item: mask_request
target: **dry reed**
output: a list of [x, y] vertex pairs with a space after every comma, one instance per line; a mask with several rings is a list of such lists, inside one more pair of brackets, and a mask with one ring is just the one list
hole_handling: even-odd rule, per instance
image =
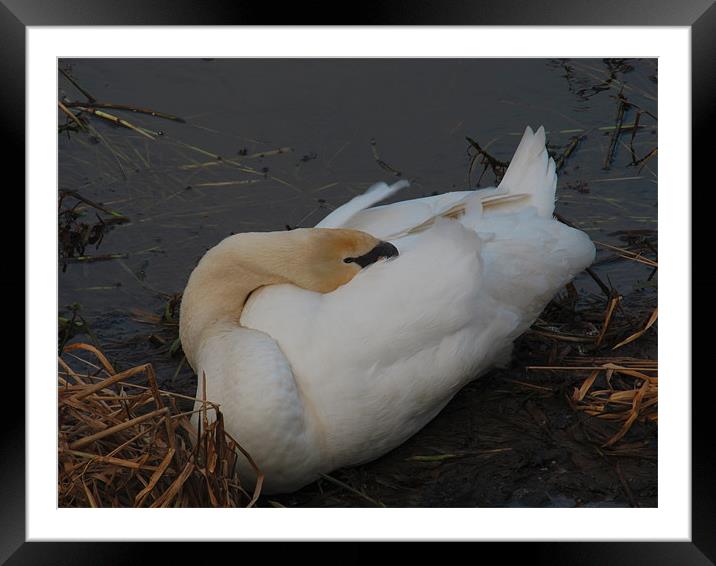
[[[600, 418], [620, 425], [617, 431], [603, 439], [603, 447], [610, 447], [620, 441], [636, 422], [658, 422], [658, 360], [620, 356], [589, 357], [583, 355], [563, 358], [560, 365], [527, 366], [527, 370], [551, 371], [576, 375], [585, 372], [590, 372], [567, 397], [572, 408], [587, 415]], [[583, 335], [574, 336], [531, 329], [535, 333], [561, 342], [578, 341], [592, 347], [595, 352], [601, 347], [613, 351], [639, 339], [657, 322], [658, 308], [654, 308], [640, 328], [636, 329], [628, 325], [615, 329], [613, 319], [622, 297], [612, 289], [607, 289], [608, 300], [604, 311], [601, 329], [596, 336]], [[594, 243], [617, 253], [618, 257], [644, 264], [657, 269], [659, 262], [628, 250], [599, 242]], [[608, 336], [613, 340], [612, 344], [606, 344]]]
[[[223, 417], [218, 406], [204, 399], [199, 400], [160, 390], [151, 364], [145, 364], [117, 373], [102, 352], [90, 345], [78, 343], [66, 346], [63, 352], [83, 351], [95, 355], [99, 365], [83, 359], [93, 373], [76, 371], [60, 356], [58, 376], [58, 503], [60, 507], [252, 507], [259, 495], [263, 478], [252, 459], [223, 428]], [[256, 472], [258, 480], [252, 494], [242, 487], [237, 472], [237, 466], [240, 458], [246, 458]], [[176, 407], [179, 400], [200, 402], [198, 426], [192, 426], [190, 419], [194, 411], [182, 412]], [[143, 376], [143, 384], [129, 382]]]
[[619, 424], [619, 429], [612, 435], [604, 439], [603, 447], [612, 446], [624, 437], [636, 421], [658, 422], [658, 361], [633, 358], [592, 358], [588, 360], [581, 357], [564, 359], [565, 365], [557, 366], [528, 366], [527, 370], [540, 370], [566, 372], [590, 372], [579, 386], [574, 388], [568, 400], [574, 410]]

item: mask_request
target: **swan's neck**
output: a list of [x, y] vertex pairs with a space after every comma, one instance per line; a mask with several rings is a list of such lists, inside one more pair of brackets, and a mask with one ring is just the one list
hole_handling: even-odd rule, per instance
[[300, 240], [300, 234], [294, 235], [287, 233], [248, 233], [235, 235], [227, 238], [206, 253], [192, 273], [183, 294], [180, 315], [180, 337], [183, 349], [189, 363], [196, 369], [197, 356], [204, 341], [215, 333], [238, 327], [240, 318], [246, 301], [251, 292], [263, 286], [291, 281], [287, 275], [301, 259], [294, 240]]

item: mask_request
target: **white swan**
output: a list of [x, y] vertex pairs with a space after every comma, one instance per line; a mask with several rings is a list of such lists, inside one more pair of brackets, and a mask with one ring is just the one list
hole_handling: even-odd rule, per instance
[[[556, 291], [592, 262], [596, 251], [588, 236], [553, 219], [556, 181], [555, 164], [546, 152], [544, 129], [533, 132], [528, 126], [499, 188], [450, 193], [366, 209], [408, 184], [404, 180], [391, 186], [380, 183], [327, 216], [316, 228], [279, 232], [239, 234], [225, 239], [205, 255], [191, 275], [184, 294], [180, 322], [180, 335], [186, 357], [199, 376], [206, 375], [207, 398], [220, 403], [227, 429], [252, 456], [265, 475], [264, 492], [292, 491], [339, 467], [359, 464], [376, 458], [400, 444], [429, 422], [464, 385], [479, 376], [508, 354], [513, 340], [529, 327]], [[247, 463], [240, 469], [246, 478], [253, 475]]]

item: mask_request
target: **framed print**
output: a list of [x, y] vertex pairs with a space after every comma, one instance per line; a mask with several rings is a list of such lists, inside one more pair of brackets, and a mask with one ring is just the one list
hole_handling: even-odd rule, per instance
[[[716, 551], [708, 412], [709, 380], [692, 363], [693, 342], [709, 334], [691, 329], [692, 290], [710, 286], [708, 275], [690, 281], [693, 258], [708, 263], [707, 236], [691, 237], [692, 182], [709, 161], [715, 10], [710, 1], [689, 1], [677, 10], [645, 2], [600, 8], [559, 2], [540, 7], [512, 2], [386, 5], [345, 22], [326, 6], [327, 25], [314, 25], [297, 8], [273, 15], [265, 7], [204, 4], [23, 3], [3, 0], [0, 11], [5, 46], [3, 110], [10, 137], [6, 163], [27, 165], [9, 193], [25, 211], [26, 374], [24, 404], [15, 386], [3, 436], [1, 562], [69, 564], [141, 560], [151, 540], [166, 557], [193, 555], [180, 541], [341, 541], [349, 560], [365, 559], [373, 541], [495, 541], [504, 557], [528, 556], [539, 563], [713, 563]], [[46, 378], [58, 370], [57, 390]], [[267, 552], [295, 552], [277, 544]]]

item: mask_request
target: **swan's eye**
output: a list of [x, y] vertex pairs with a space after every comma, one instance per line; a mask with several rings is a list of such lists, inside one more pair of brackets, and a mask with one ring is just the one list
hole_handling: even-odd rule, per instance
[[355, 258], [348, 257], [343, 260], [344, 263], [351, 263], [355, 261]]

